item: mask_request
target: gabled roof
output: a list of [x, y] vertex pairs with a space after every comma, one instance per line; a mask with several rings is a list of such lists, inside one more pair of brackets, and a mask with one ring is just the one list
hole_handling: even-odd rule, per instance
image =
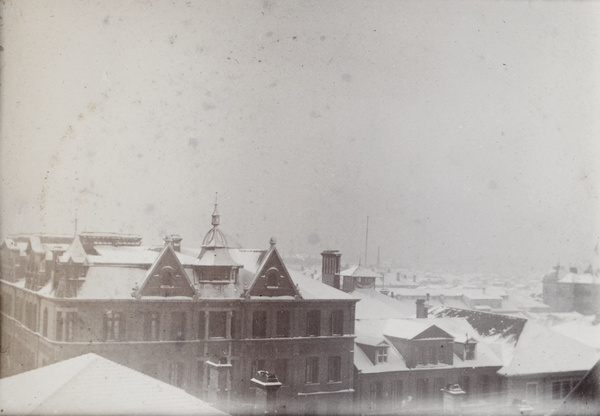
[[[193, 297], [195, 294], [194, 286], [171, 244], [166, 244], [149, 270], [145, 278], [135, 296], [180, 296]], [[174, 277], [174, 279], [169, 287], [165, 287], [163, 280], [165, 271]]]
[[381, 277], [381, 275], [371, 270], [359, 265], [357, 265], [349, 268], [340, 272], [341, 276], [364, 277], [372, 277], [377, 278]]
[[355, 344], [354, 353], [354, 365], [357, 370], [364, 374], [385, 373], [389, 372], [410, 371], [404, 359], [393, 345], [390, 345], [387, 351], [387, 362], [379, 363], [374, 364], [359, 344]]
[[85, 263], [87, 255], [81, 242], [79, 236], [76, 235], [67, 249], [59, 259], [60, 262], [67, 262], [72, 261], [75, 263]]
[[0, 400], [4, 414], [54, 414], [151, 415], [183, 414], [196, 415], [226, 415], [220, 411], [180, 389], [91, 353], [0, 380]]
[[[251, 297], [256, 296], [288, 296], [302, 298], [284, 263], [273, 242], [270, 248], [264, 257], [260, 266], [259, 266], [247, 291], [247, 295]], [[274, 287], [267, 287], [266, 280], [266, 274], [270, 269], [275, 269], [279, 272], [278, 285]]]
[[512, 359], [509, 363], [500, 369], [498, 373], [507, 376], [520, 376], [536, 374], [553, 373], [589, 370], [600, 357], [600, 352], [579, 342], [556, 332], [536, 322], [528, 321], [520, 335]]
[[419, 339], [438, 338], [453, 338], [453, 336], [436, 325], [427, 319], [414, 319], [412, 320], [389, 320], [383, 334], [389, 337], [411, 340]]
[[380, 337], [374, 337], [362, 335], [358, 335], [355, 339], [355, 343], [373, 347], [388, 347], [391, 345], [386, 340]]

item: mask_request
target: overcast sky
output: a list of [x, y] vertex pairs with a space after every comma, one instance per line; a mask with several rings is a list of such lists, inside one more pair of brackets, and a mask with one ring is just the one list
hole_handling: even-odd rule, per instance
[[600, 2], [450, 1], [231, 2], [103, 1], [6, 1], [2, 6], [0, 186], [2, 236], [16, 232], [73, 233], [76, 215], [80, 230], [139, 233], [147, 244], [160, 243], [164, 233], [180, 233], [184, 244], [197, 247], [208, 230], [216, 191], [225, 234], [245, 247], [264, 248], [275, 235], [280, 251], [317, 254], [326, 249], [342, 249], [344, 263], [364, 262], [366, 217], [370, 217], [368, 262], [375, 262], [379, 246], [382, 259], [422, 268], [488, 272], [545, 271], [557, 263], [588, 266], [600, 237]]

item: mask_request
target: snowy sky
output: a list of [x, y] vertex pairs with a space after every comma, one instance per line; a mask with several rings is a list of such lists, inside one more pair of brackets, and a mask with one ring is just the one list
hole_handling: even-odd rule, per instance
[[600, 237], [600, 2], [552, 1], [397, 1], [191, 2], [143, 1], [7, 1], [2, 5], [0, 187], [1, 235], [16, 232], [72, 233], [76, 215], [80, 230], [137, 233], [148, 243], [160, 243], [163, 233], [181, 233], [184, 245], [198, 246], [209, 227], [216, 190], [224, 233], [245, 247], [264, 248], [274, 235], [281, 251], [316, 254], [325, 249], [341, 249], [344, 264], [364, 259], [366, 216], [370, 217], [368, 261], [374, 263], [379, 245], [382, 259], [419, 267], [472, 271], [545, 271], [558, 262], [586, 266]]

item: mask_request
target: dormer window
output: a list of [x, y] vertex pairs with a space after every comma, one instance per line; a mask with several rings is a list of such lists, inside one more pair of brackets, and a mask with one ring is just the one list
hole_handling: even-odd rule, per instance
[[279, 283], [280, 275], [279, 271], [275, 268], [270, 268], [266, 273], [266, 281], [267, 287], [271, 288], [275, 288], [279, 287]]
[[382, 346], [384, 347], [377, 347], [376, 350], [376, 362], [379, 363], [386, 363], [387, 361], [388, 355], [387, 346]]
[[468, 360], [474, 360], [475, 358], [475, 343], [471, 343], [467, 342], [465, 345], [465, 359]]

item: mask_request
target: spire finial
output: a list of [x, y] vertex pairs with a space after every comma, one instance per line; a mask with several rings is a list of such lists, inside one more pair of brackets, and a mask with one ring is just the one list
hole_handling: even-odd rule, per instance
[[78, 226], [78, 213], [77, 208], [75, 213], [74, 228], [74, 235], [77, 236]]
[[220, 221], [220, 215], [219, 215], [217, 210], [218, 200], [218, 192], [215, 192], [215, 206], [214, 211], [212, 215], [212, 223], [213, 227], [215, 227], [219, 225]]

